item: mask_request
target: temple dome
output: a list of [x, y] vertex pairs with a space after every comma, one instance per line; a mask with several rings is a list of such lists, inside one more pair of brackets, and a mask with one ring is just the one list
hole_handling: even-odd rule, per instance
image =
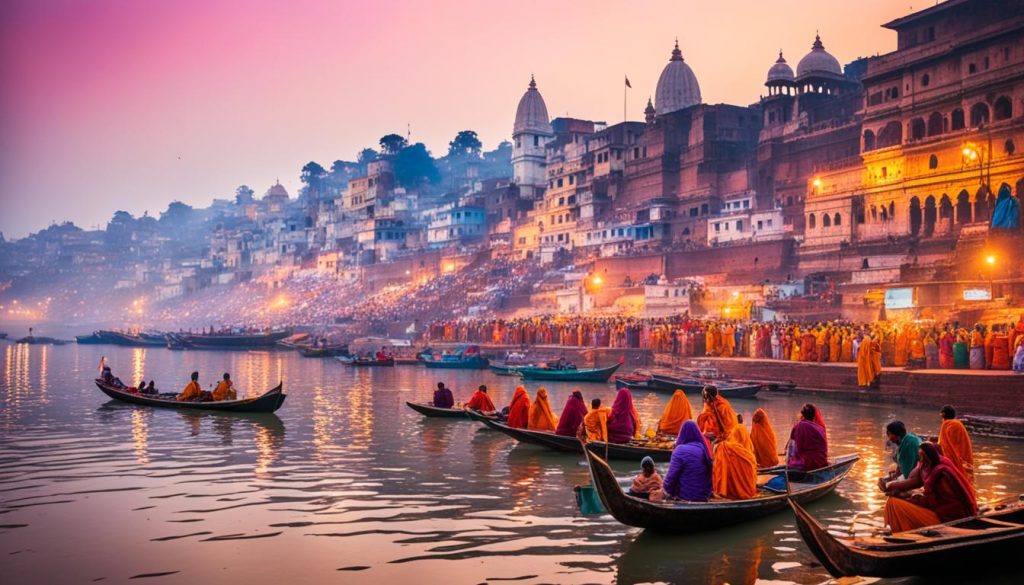
[[837, 59], [825, 50], [820, 38], [817, 34], [816, 39], [812, 46], [812, 50], [800, 60], [797, 66], [797, 75], [802, 77], [807, 75], [824, 73], [828, 75], [843, 76], [842, 69]]
[[767, 76], [767, 83], [783, 81], [788, 82], [793, 82], [795, 78], [793, 71], [784, 58], [781, 50], [780, 50], [778, 59], [769, 70]]
[[552, 133], [548, 114], [544, 100], [537, 88], [534, 78], [532, 75], [528, 89], [521, 99], [518, 105], [513, 130], [513, 134], [528, 132], [547, 134]]
[[699, 84], [693, 70], [684, 62], [677, 41], [669, 62], [665, 67], [659, 78], [655, 94], [655, 107], [658, 115], [662, 115], [679, 110], [701, 103], [701, 96]]
[[289, 195], [287, 191], [278, 181], [272, 186], [268, 189], [264, 197], [264, 198], [269, 199], [279, 198], [284, 199], [288, 199]]

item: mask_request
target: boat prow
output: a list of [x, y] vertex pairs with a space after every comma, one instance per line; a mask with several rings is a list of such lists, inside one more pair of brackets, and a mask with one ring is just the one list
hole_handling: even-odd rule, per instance
[[406, 401], [406, 405], [413, 410], [422, 414], [427, 417], [438, 418], [453, 418], [468, 419], [469, 417], [466, 410], [458, 408], [443, 408], [434, 406], [430, 404]]

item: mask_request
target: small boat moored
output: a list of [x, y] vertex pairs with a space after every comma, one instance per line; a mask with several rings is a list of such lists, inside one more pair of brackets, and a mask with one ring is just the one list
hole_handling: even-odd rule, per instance
[[620, 360], [620, 362], [606, 368], [596, 368], [580, 369], [573, 366], [545, 367], [529, 367], [519, 368], [518, 373], [526, 380], [553, 381], [589, 382], [606, 383], [612, 375], [622, 364], [624, 360]]
[[173, 394], [165, 394], [149, 395], [131, 391], [127, 388], [105, 384], [100, 378], [94, 381], [98, 388], [111, 398], [130, 403], [150, 406], [191, 410], [202, 410], [228, 412], [271, 413], [279, 409], [282, 405], [287, 395], [283, 393], [283, 383], [257, 397], [234, 400], [204, 402], [194, 401], [178, 401]]
[[395, 359], [391, 357], [380, 359], [373, 357], [335, 357], [335, 359], [351, 367], [391, 367], [395, 366]]
[[479, 347], [475, 345], [471, 345], [452, 352], [447, 352], [440, 355], [434, 354], [422, 361], [426, 367], [436, 369], [486, 369], [489, 365], [489, 360], [481, 355]]
[[814, 555], [833, 576], [894, 577], [946, 574], [981, 568], [986, 570], [1020, 563], [1018, 556], [1024, 548], [1024, 501], [1017, 500], [996, 505], [979, 515], [950, 522], [885, 536], [862, 538], [847, 540], [835, 537], [795, 501], [790, 502], [801, 537]]

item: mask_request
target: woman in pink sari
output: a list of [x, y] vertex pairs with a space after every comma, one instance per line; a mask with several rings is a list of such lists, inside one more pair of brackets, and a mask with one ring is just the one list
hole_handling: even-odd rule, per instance
[[618, 443], [626, 443], [639, 432], [641, 423], [639, 415], [633, 403], [632, 396], [628, 389], [622, 388], [618, 392], [612, 407], [607, 424], [609, 442]]
[[939, 367], [943, 369], [951, 369], [954, 367], [953, 352], [953, 348], [955, 340], [953, 334], [947, 329], [941, 336], [939, 340]]

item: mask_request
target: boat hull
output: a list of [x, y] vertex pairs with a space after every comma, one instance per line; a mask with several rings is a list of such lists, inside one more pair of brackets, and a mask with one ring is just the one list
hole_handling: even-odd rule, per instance
[[[481, 416], [470, 416], [493, 430], [501, 432], [523, 443], [540, 446], [554, 451], [583, 454], [583, 444], [574, 436], [559, 435], [551, 432], [512, 428], [501, 421]], [[668, 462], [671, 456], [672, 449], [657, 449], [621, 444], [597, 441], [589, 443], [602, 453], [607, 452], [609, 459], [640, 461], [643, 457], [648, 456], [659, 462]]]
[[447, 418], [470, 419], [465, 410], [461, 409], [453, 409], [436, 407], [429, 404], [406, 401], [406, 405], [413, 410], [427, 417], [438, 418]]
[[626, 388], [632, 391], [647, 391], [665, 393], [673, 393], [677, 388], [687, 393], [700, 393], [706, 385], [713, 385], [717, 388], [720, 395], [729, 400], [734, 399], [754, 398], [760, 390], [760, 386], [756, 384], [732, 384], [719, 382], [682, 379], [675, 379], [674, 383], [665, 378], [659, 380], [653, 379], [633, 379], [621, 377], [615, 379], [616, 388]]
[[203, 349], [241, 349], [274, 347], [277, 343], [293, 334], [292, 330], [286, 330], [267, 334], [251, 335], [210, 335], [168, 334], [168, 345], [179, 345], [186, 348]]
[[621, 365], [621, 363], [606, 368], [565, 370], [561, 370], [546, 368], [520, 368], [519, 373], [525, 380], [548, 381], [585, 382], [606, 383], [614, 373]]
[[110, 398], [134, 404], [183, 410], [197, 410], [227, 412], [272, 413], [279, 409], [283, 404], [287, 395], [282, 392], [282, 383], [258, 397], [231, 401], [199, 402], [168, 400], [124, 391], [118, 388], [104, 384], [101, 380], [96, 379], [95, 383], [100, 390]]
[[479, 357], [455, 361], [435, 360], [428, 360], [424, 361], [424, 365], [428, 368], [435, 369], [456, 369], [475, 370], [486, 369], [490, 366], [488, 358]]
[[662, 532], [699, 532], [755, 520], [783, 510], [788, 507], [787, 501], [790, 497], [800, 502], [809, 502], [820, 498], [832, 492], [859, 459], [856, 455], [837, 458], [833, 465], [813, 472], [790, 472], [793, 489], [790, 495], [784, 494], [762, 496], [746, 500], [726, 500], [702, 502], [681, 502], [655, 503], [629, 496], [624, 493], [616, 477], [607, 463], [597, 452], [599, 448], [588, 445], [586, 454], [594, 486], [606, 510], [618, 521], [627, 525]]

